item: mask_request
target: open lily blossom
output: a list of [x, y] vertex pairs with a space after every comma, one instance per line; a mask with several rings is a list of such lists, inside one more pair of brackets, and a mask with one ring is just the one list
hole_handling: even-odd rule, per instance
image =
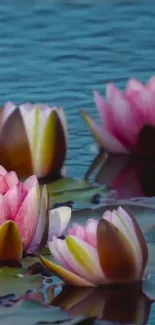
[[61, 107], [50, 107], [46, 105], [34, 104], [23, 104], [19, 106], [13, 103], [8, 102], [1, 111], [0, 118], [0, 163], [9, 171], [14, 170], [19, 177], [27, 177], [33, 174], [40, 178], [43, 177], [53, 176], [61, 170], [65, 159], [67, 148], [67, 124], [65, 114]]
[[71, 216], [71, 209], [67, 207], [63, 207], [51, 210], [48, 210], [48, 194], [46, 185], [44, 185], [40, 191], [38, 180], [34, 174], [23, 182], [19, 181], [17, 174], [13, 171], [8, 173], [1, 165], [0, 167], [0, 209], [1, 213], [0, 218], [0, 260], [19, 260], [23, 253], [30, 252], [32, 253], [36, 251], [46, 244], [48, 239], [52, 240], [53, 236], [60, 236], [67, 226]]
[[[103, 125], [103, 126], [98, 125], [89, 115], [87, 112], [82, 111], [82, 115], [87, 124], [99, 145], [102, 148], [107, 152], [128, 154], [133, 152], [138, 153], [143, 153], [143, 152], [152, 150], [149, 139], [147, 142], [150, 150], [148, 150], [146, 143], [146, 139], [148, 136], [149, 126], [155, 127], [155, 77], [154, 75], [145, 85], [134, 79], [129, 80], [124, 93], [113, 84], [108, 84], [106, 87], [106, 95], [105, 100], [96, 90], [94, 93], [95, 102], [99, 112]], [[144, 137], [140, 134], [144, 132]], [[138, 140], [141, 136], [142, 141]], [[142, 145], [142, 148], [138, 148]]]
[[106, 211], [100, 221], [92, 219], [88, 220], [85, 226], [78, 224], [73, 225], [65, 239], [54, 238], [52, 242], [49, 242], [49, 248], [54, 258], [60, 264], [57, 264], [41, 256], [41, 262], [48, 268], [54, 272], [68, 284], [79, 286], [93, 286], [113, 284], [120, 284], [133, 283], [141, 280], [143, 276], [148, 257], [148, 249], [144, 237], [138, 224], [135, 218], [128, 213], [121, 207], [116, 210], [112, 211]]

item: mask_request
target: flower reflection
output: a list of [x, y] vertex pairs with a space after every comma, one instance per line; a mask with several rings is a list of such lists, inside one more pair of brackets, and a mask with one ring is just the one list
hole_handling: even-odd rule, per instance
[[122, 155], [107, 155], [100, 153], [95, 159], [86, 174], [85, 178], [87, 179], [96, 173], [95, 177], [95, 182], [101, 184], [105, 184], [111, 187], [117, 191], [116, 199], [129, 199], [129, 198], [146, 196], [148, 197], [155, 196], [155, 159], [137, 159]]
[[152, 300], [142, 292], [141, 284], [131, 286], [110, 288], [73, 288], [68, 286], [64, 287], [61, 293], [53, 300], [52, 305], [59, 306], [69, 313], [73, 316], [83, 315], [89, 317], [95, 317], [99, 319], [113, 322], [117, 322], [123, 324], [138, 324], [136, 325], [146, 324], [148, 320], [151, 308]]

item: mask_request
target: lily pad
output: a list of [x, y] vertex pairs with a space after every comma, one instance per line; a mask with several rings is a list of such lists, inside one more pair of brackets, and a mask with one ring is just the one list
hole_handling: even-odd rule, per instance
[[30, 276], [22, 274], [22, 273], [21, 269], [2, 268], [1, 270], [0, 268], [0, 296], [5, 296], [11, 294], [21, 295], [26, 293], [28, 290], [39, 289], [41, 285], [41, 281], [42, 281], [41, 275], [34, 275]]
[[40, 259], [36, 256], [28, 256], [22, 259], [22, 267], [25, 269], [34, 264], [35, 262], [36, 264], [39, 260]]
[[91, 183], [84, 180], [69, 178], [64, 178], [56, 181], [51, 184], [48, 185], [49, 193], [50, 193], [51, 205], [53, 205], [59, 203], [71, 202], [74, 203], [87, 203], [85, 204], [91, 203], [95, 203], [95, 197], [97, 196], [102, 197], [107, 195], [108, 189], [105, 185], [100, 186], [91, 184]]

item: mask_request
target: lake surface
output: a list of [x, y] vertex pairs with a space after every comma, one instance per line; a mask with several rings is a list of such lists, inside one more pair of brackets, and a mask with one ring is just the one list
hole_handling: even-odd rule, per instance
[[[104, 95], [105, 83], [112, 81], [123, 88], [129, 78], [135, 77], [145, 82], [149, 77], [155, 73], [155, 1], [114, 1], [110, 0], [94, 1], [49, 0], [15, 1], [8, 0], [0, 2], [0, 98], [1, 104], [7, 101], [14, 101], [18, 103], [27, 101], [40, 102], [63, 106], [68, 114], [69, 130], [69, 150], [66, 164], [69, 176], [83, 177], [91, 162], [97, 153], [94, 145], [94, 141], [79, 114], [81, 108], [86, 108], [92, 115], [98, 119], [98, 114], [94, 105], [92, 93], [93, 89], [100, 90]], [[152, 313], [149, 324], [154, 324], [154, 314]]]
[[118, 86], [123, 87], [128, 79], [134, 76], [145, 81], [155, 72], [155, 40], [154, 36], [155, 22], [155, 3], [151, 1], [91, 1], [79, 0], [75, 1], [43, 0], [26, 1], [8, 0], [7, 2], [1, 1], [0, 8], [0, 80], [1, 84], [0, 91], [0, 97], [1, 103], [10, 100], [18, 102], [30, 101], [39, 102], [45, 102], [63, 106], [68, 114], [70, 137], [68, 157], [69, 175], [79, 177], [83, 175], [93, 156], [92, 149], [94, 142], [79, 114], [80, 108], [87, 108], [92, 115], [98, 117], [93, 100], [92, 92], [95, 88], [104, 94], [105, 84], [110, 81], [116, 82]]

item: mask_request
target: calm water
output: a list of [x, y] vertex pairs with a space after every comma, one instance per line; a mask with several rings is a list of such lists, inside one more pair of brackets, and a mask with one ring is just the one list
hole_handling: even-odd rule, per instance
[[80, 177], [84, 172], [93, 156], [92, 151], [93, 140], [89, 135], [84, 123], [79, 115], [79, 109], [85, 107], [97, 118], [97, 113], [93, 101], [92, 90], [97, 89], [104, 93], [105, 82], [113, 81], [123, 87], [127, 79], [134, 76], [144, 81], [155, 72], [154, 58], [155, 54], [155, 41], [154, 34], [155, 22], [154, 18], [155, 12], [155, 3], [148, 1], [102, 1], [72, 1], [44, 0], [25, 1], [9, 0], [6, 2], [1, 0], [0, 9], [0, 80], [1, 84], [0, 91], [1, 103], [11, 99], [18, 102], [29, 101], [41, 101], [64, 106], [68, 115], [70, 134], [70, 141], [68, 159], [69, 172], [71, 176], [75, 175]]
[[[155, 25], [155, 3], [151, 1], [98, 1], [40, 0], [28, 1], [10, 0], [1, 2], [0, 7], [0, 95], [1, 103], [10, 100], [18, 102], [30, 101], [43, 102], [64, 106], [68, 115], [70, 138], [67, 163], [69, 175], [80, 177], [84, 174], [95, 154], [93, 146], [94, 142], [79, 114], [80, 108], [87, 108], [92, 115], [98, 117], [93, 101], [92, 90], [97, 89], [104, 93], [105, 84], [111, 80], [123, 88], [128, 78], [135, 77], [145, 81], [155, 72], [155, 39], [154, 35]], [[152, 322], [153, 313], [150, 318], [150, 325]]]

